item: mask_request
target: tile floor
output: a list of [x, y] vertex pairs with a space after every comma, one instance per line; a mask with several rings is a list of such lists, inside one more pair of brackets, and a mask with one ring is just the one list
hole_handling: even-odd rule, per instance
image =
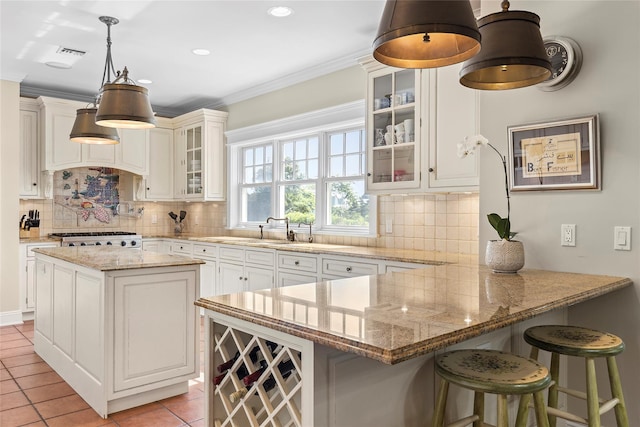
[[[188, 393], [112, 414], [106, 419], [101, 418], [83, 399], [33, 351], [33, 320], [20, 325], [0, 327], [0, 427], [34, 426], [69, 427], [117, 426], [124, 427], [163, 427], [204, 426], [204, 391], [203, 376], [190, 382]], [[201, 369], [203, 365], [203, 336], [201, 331]]]

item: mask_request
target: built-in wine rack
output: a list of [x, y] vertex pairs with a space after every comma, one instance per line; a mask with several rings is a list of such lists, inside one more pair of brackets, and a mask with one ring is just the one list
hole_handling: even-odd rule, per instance
[[213, 350], [211, 369], [210, 387], [213, 387], [213, 417], [215, 427], [246, 426], [253, 427], [264, 426], [275, 427], [302, 426], [302, 353], [297, 350], [274, 340], [270, 340], [244, 332], [236, 328], [215, 323], [211, 352]]

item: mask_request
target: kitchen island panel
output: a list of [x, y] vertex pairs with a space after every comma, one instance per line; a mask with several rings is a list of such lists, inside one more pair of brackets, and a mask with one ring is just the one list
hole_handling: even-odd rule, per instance
[[104, 282], [101, 278], [82, 273], [76, 273], [75, 296], [76, 300], [75, 309], [75, 361], [80, 367], [99, 382], [104, 381], [104, 330], [101, 320], [103, 316], [103, 302]]

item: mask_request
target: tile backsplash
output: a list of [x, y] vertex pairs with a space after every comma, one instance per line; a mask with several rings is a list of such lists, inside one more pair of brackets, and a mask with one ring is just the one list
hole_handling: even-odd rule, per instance
[[[475, 194], [426, 194], [378, 197], [378, 237], [357, 237], [338, 235], [314, 234], [314, 242], [403, 249], [412, 249], [465, 254], [478, 254], [479, 195]], [[85, 223], [74, 213], [72, 217], [64, 210], [59, 210], [51, 200], [20, 200], [20, 215], [25, 214], [31, 209], [39, 209], [41, 220], [40, 235], [45, 236], [53, 232], [80, 231], [91, 231], [98, 227], [102, 231], [134, 231], [145, 236], [172, 235], [174, 222], [167, 213], [183, 210], [187, 212], [183, 234], [191, 234], [215, 236], [229, 234], [258, 236], [258, 230], [242, 231], [226, 230], [226, 203], [202, 202], [120, 202], [122, 215], [116, 215], [110, 223]], [[266, 237], [282, 238], [282, 232], [265, 232]], [[304, 231], [300, 230], [302, 241], [306, 238]], [[386, 232], [390, 220], [391, 233]], [[140, 209], [143, 215], [136, 215]]]

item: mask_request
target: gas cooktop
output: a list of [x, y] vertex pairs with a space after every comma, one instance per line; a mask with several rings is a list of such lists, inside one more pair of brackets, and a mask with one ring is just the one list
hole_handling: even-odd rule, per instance
[[80, 232], [58, 233], [52, 233], [48, 235], [51, 237], [59, 237], [63, 238], [68, 237], [91, 237], [98, 236], [96, 237], [104, 236], [108, 236], [131, 235], [136, 235], [136, 232], [112, 231], [105, 232]]

